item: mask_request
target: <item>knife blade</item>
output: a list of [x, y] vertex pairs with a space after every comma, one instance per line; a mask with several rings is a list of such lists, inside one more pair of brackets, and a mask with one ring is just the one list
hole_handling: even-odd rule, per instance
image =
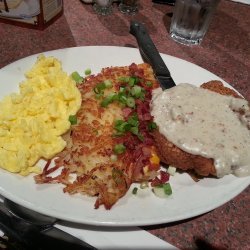
[[136, 38], [139, 48], [140, 51], [145, 61], [150, 64], [153, 69], [155, 76], [159, 82], [162, 89], [167, 89], [176, 86], [175, 82], [172, 78], [170, 73], [167, 67], [159, 53], [151, 38], [148, 33], [145, 27], [142, 23], [135, 21], [131, 21], [130, 28], [130, 33]]
[[[65, 249], [80, 250], [87, 249], [92, 250], [96, 250], [96, 248], [81, 240], [68, 233], [63, 231], [58, 228], [54, 227], [53, 223], [43, 224], [39, 225], [21, 217], [20, 215], [17, 215], [8, 208], [0, 201], [0, 227], [3, 231], [7, 235], [15, 241], [26, 249], [49, 250], [59, 249], [63, 250]], [[32, 211], [33, 214], [37, 212]], [[24, 209], [28, 210], [27, 208]]]

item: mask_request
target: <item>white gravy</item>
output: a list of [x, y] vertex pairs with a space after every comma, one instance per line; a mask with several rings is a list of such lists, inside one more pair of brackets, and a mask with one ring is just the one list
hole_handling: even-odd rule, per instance
[[153, 91], [153, 97], [151, 103], [151, 113], [161, 133], [170, 141], [178, 147], [189, 153], [205, 157], [214, 159], [214, 163], [218, 177], [222, 177], [227, 174], [231, 173], [239, 177], [250, 175], [250, 108], [246, 100], [218, 94], [211, 91], [188, 84], [181, 84], [170, 89], [163, 91], [159, 88]]

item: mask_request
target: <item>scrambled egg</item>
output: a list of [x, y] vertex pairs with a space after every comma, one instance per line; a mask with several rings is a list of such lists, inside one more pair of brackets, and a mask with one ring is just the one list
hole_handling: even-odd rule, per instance
[[19, 93], [14, 93], [7, 96], [0, 102], [0, 167], [12, 172], [27, 175], [32, 172], [40, 172], [39, 168], [36, 164], [40, 158], [48, 159], [52, 158], [66, 146], [66, 142], [61, 137], [70, 127], [70, 123], [68, 119], [70, 115], [75, 115], [81, 105], [81, 96], [74, 80], [63, 71], [60, 63], [55, 57], [47, 57], [40, 55], [32, 69], [25, 74], [26, 80], [21, 83], [19, 87]]

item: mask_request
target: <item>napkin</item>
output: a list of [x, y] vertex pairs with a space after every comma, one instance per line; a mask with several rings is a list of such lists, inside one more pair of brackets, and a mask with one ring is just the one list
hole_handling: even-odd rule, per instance
[[127, 250], [131, 249], [136, 250], [172, 250], [179, 249], [167, 242], [162, 240], [159, 238], [138, 227], [111, 227], [83, 226], [73, 226], [69, 224], [68, 226], [66, 222], [62, 224], [56, 224], [55, 226], [60, 229], [69, 233], [95, 247], [101, 250], [117, 250], [115, 249], [123, 250]]

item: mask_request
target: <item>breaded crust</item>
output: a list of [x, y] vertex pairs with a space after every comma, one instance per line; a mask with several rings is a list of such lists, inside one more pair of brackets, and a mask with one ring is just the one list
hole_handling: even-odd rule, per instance
[[[174, 166], [177, 168], [185, 171], [190, 170], [194, 170], [198, 175], [203, 176], [210, 176], [208, 175], [216, 176], [216, 170], [213, 163], [213, 159], [204, 158], [203, 156], [193, 155], [182, 150], [169, 141], [156, 129], [153, 133], [154, 138], [156, 142], [156, 146], [158, 150], [158, 154], [162, 162], [166, 164]], [[236, 97], [241, 98], [235, 91], [231, 89], [226, 87], [219, 81], [210, 81], [201, 85], [202, 88], [210, 90], [218, 93], [222, 95], [228, 95]]]

